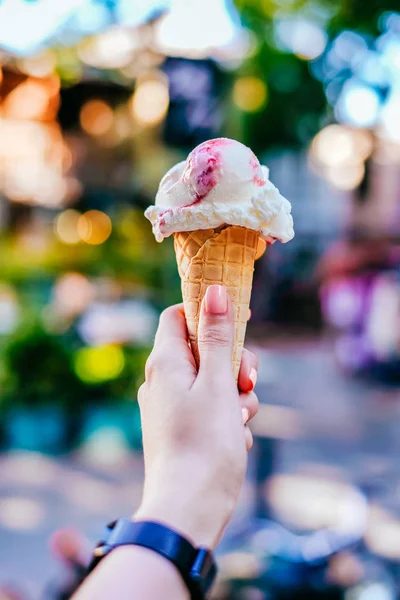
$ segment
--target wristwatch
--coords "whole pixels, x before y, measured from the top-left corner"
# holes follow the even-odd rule
[[[123,518],[109,524],[106,528],[105,532],[95,549],[87,573],[88,574],[95,568],[104,557],[117,547],[124,545],[135,545],[144,547],[154,551],[173,563],[178,570],[190,592],[192,600],[204,600],[214,581],[217,571],[216,565],[211,552],[205,548],[196,548],[184,537],[173,530],[159,523],[148,521],[141,521],[135,522]]]

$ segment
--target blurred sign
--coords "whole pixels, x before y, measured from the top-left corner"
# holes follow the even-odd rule
[[[181,58],[170,58],[165,62],[164,69],[169,81],[170,105],[165,124],[164,134],[165,140],[170,145],[180,147],[184,146],[193,147],[205,140],[218,136],[221,124],[220,96],[223,74],[212,60],[193,60]]]

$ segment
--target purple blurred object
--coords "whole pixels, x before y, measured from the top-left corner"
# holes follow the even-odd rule
[[[371,370],[371,374],[375,367],[390,365],[390,372],[396,374],[397,369],[400,380],[400,277],[396,271],[384,271],[337,277],[327,281],[321,287],[321,302],[322,310],[325,320],[331,325],[342,332],[336,343],[337,360],[343,367],[352,371],[360,371]]]

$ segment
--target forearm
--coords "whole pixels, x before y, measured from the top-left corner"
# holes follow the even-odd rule
[[[108,600],[113,597],[119,600],[155,600],[169,598],[176,600],[189,600],[189,593],[179,573],[172,563],[150,550],[136,546],[121,546],[110,553],[110,555],[103,559],[74,595],[72,600]]]

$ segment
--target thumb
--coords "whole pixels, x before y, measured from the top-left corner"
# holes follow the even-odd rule
[[[203,378],[213,379],[217,376],[223,378],[232,376],[232,365],[231,367],[234,335],[234,330],[233,307],[228,292],[224,286],[216,285],[212,285],[207,288],[202,304],[198,332],[198,345],[200,360],[199,376]]]

